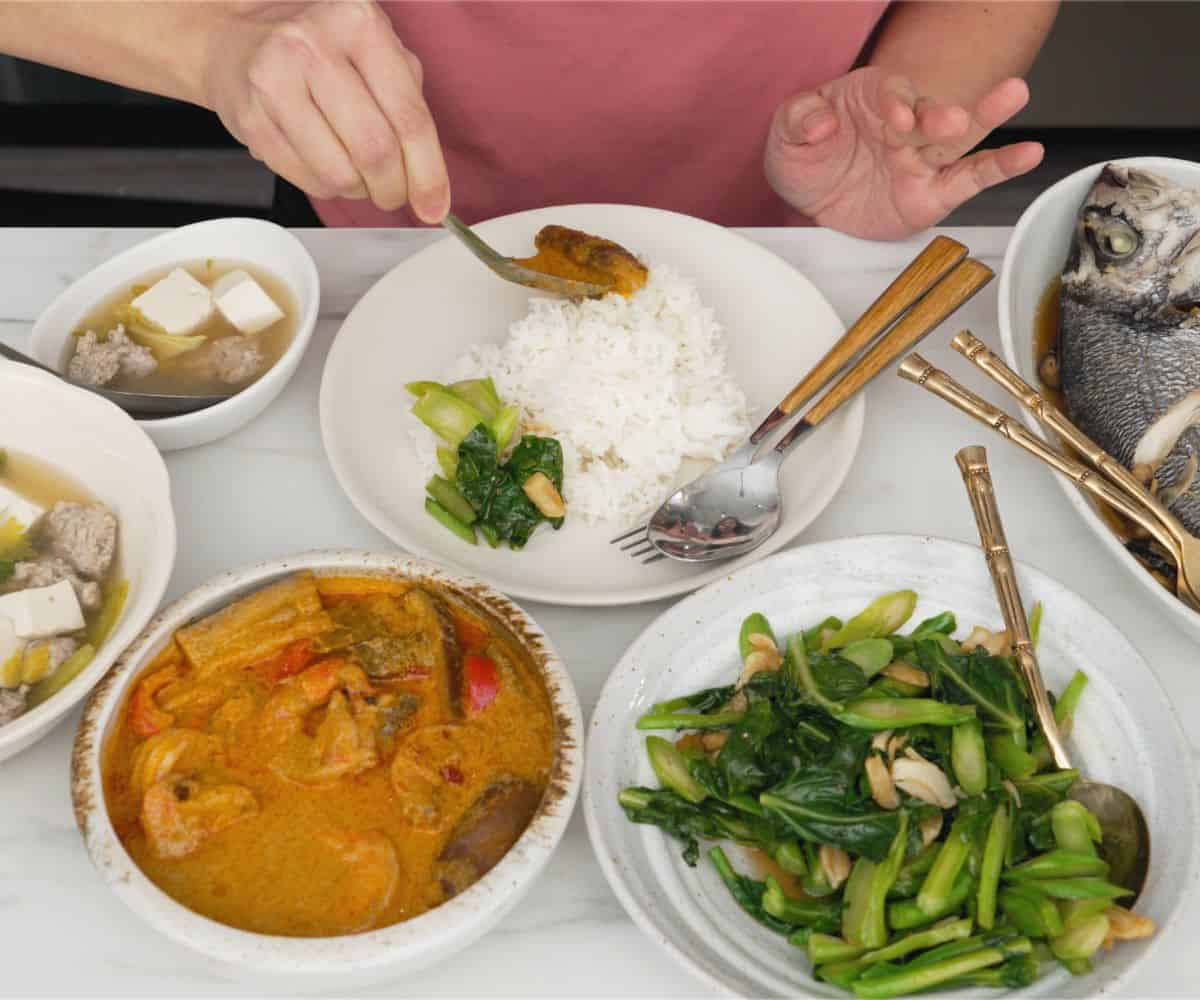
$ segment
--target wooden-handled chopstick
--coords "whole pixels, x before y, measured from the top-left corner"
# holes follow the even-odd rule
[[[918,342],[982,289],[994,276],[994,272],[986,265],[972,258],[968,258],[958,263],[849,369],[805,414],[778,443],[774,450],[782,454],[804,435],[818,425],[858,392],[872,379]]]
[[[808,402],[833,378],[846,368],[856,356],[924,296],[968,255],[967,247],[951,238],[939,235],[900,273],[826,354],[788,394],[751,434],[749,442],[756,446],[792,414]]]

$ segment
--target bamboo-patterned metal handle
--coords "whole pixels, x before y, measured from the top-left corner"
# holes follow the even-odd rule
[[[899,376],[919,385],[995,431],[1072,481],[1146,530],[1169,552],[1175,553],[1179,546],[1168,530],[1153,513],[1099,475],[1091,468],[1056,451],[1031,432],[1021,423],[964,387],[946,373],[936,368],[917,353],[912,353],[899,367]]]
[[[1060,410],[1025,381],[969,331],[962,331],[953,338],[952,346],[994,381],[1022,403],[1045,427],[1058,434],[1111,482],[1156,516],[1177,541],[1182,539],[1186,532],[1176,517],[1123,465],[1087,436]]]
[[[959,451],[956,456],[975,518],[981,543],[1006,626],[1012,639],[1013,652],[1029,692],[1039,723],[1057,767],[1064,769],[1071,766],[1059,732],[1029,632],[1027,620],[1016,577],[1015,567],[1008,546],[987,462],[986,450],[980,446],[970,446]]]
[[[775,451],[783,454],[798,440],[860,391],[870,381],[916,344],[985,286],[995,275],[987,265],[969,257],[955,266],[946,277],[920,300],[841,377],[808,411],[776,446]]]

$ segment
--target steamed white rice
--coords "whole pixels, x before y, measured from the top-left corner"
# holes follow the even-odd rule
[[[646,287],[628,298],[614,294],[578,303],[552,298],[532,298],[529,315],[513,324],[503,344],[474,344],[441,375],[444,382],[491,375],[503,401],[522,405],[521,430],[558,437],[564,449],[564,493],[569,516],[616,525],[628,525],[657,506],[669,492],[685,460],[719,461],[749,433],[745,396],[729,373],[722,329],[692,283],[668,266],[652,266]],[[413,430],[419,455],[431,474],[436,470],[435,437],[419,423]]]

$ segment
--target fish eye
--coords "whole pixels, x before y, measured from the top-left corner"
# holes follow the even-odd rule
[[[1140,241],[1138,234],[1130,225],[1122,220],[1114,220],[1102,226],[1097,233],[1097,242],[1099,247],[1105,255],[1113,259],[1123,259],[1135,253],[1138,248]]]

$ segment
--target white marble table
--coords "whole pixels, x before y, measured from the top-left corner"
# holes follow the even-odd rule
[[[884,377],[868,391],[866,432],[852,472],[836,499],[800,542],[871,532],[929,533],[973,541],[976,533],[952,456],[957,447],[977,441],[987,444],[1014,551],[1077,590],[1119,625],[1151,664],[1184,718],[1200,712],[1198,652],[1087,532],[1045,469],[894,376]],[[244,431],[216,444],[168,456],[179,525],[179,556],[167,598],[174,598],[226,567],[315,547],[390,547],[345,500],[324,460],[318,431],[317,392],[326,352],[347,310],[378,277],[433,237],[412,231],[302,232],[323,276],[321,322],[300,372],[272,408]],[[216,975],[205,962],[149,929],[106,890],[90,865],[74,825],[68,791],[68,760],[78,712],[33,748],[0,766],[0,996],[230,996],[264,992],[262,985]],[[641,935],[613,896],[594,861],[581,816],[577,815],[547,872],[503,924],[466,953],[417,975],[395,977],[366,992],[378,996],[697,996],[706,991]],[[75,276],[149,234],[130,230],[8,230],[0,230],[0,338],[21,347],[34,316]],[[849,322],[921,244],[870,245],[819,230],[758,230],[747,233],[806,272]],[[527,605],[560,649],[574,677],[586,713],[590,713],[608,672],[627,643],[668,605],[586,610]],[[1196,979],[1181,972],[1200,929],[1199,899],[1179,922],[1165,929],[1155,962],[1130,983],[1125,996],[1196,996]],[[994,284],[967,307],[960,320],[995,347],[997,343]],[[991,228],[950,231],[998,270],[1008,230]],[[941,331],[922,350],[932,361],[963,371]]]

